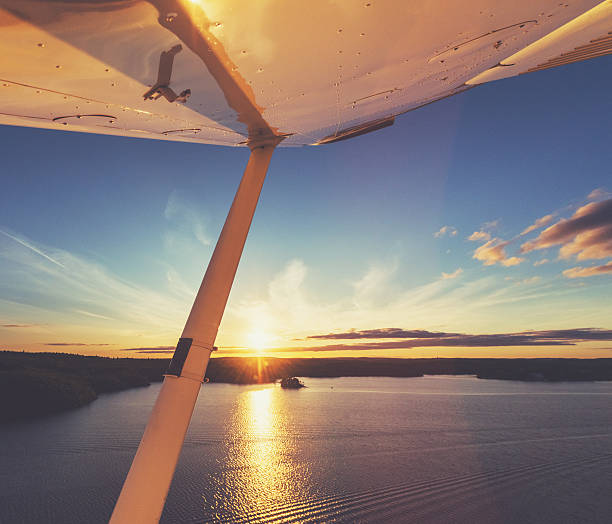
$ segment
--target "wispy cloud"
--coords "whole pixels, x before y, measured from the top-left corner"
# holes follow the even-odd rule
[[[193,301],[197,289],[187,284],[179,272],[171,267],[166,270],[166,280],[171,291],[178,296]]]
[[[467,239],[467,240],[475,242],[488,242],[490,241],[497,242],[500,240],[493,238],[492,232],[498,228],[499,224],[499,219],[483,223],[479,230],[473,232]]]
[[[39,244],[16,234],[0,235],[0,257],[2,264],[0,283],[4,289],[0,306],[8,312],[13,312],[17,304],[22,309],[28,306],[31,310],[29,316],[33,315],[55,325],[62,322],[68,324],[95,322],[97,327],[115,333],[146,333],[151,336],[175,332],[184,321],[189,303],[174,298],[161,292],[151,290],[123,280],[98,263],[68,251]],[[13,324],[30,323],[26,315]]]
[[[27,328],[36,327],[36,325],[32,324],[0,324],[0,328]]]
[[[88,311],[76,309],[73,312],[93,318],[108,320],[112,321],[114,319],[108,316],[90,312]]]
[[[442,272],[441,277],[443,280],[456,278],[462,274],[463,272],[463,268],[459,268],[454,271],[450,273],[448,273]]]
[[[394,259],[385,263],[381,262],[371,265],[367,272],[359,279],[353,283],[354,293],[353,300],[356,305],[361,306],[373,305],[378,301],[388,296],[388,288],[391,280],[398,270],[398,261]]]
[[[541,280],[541,276],[533,276],[518,281],[517,284],[520,285],[532,285],[537,283]]]
[[[520,236],[523,236],[537,229],[539,229],[549,224],[554,218],[554,214],[549,214],[539,218],[535,222],[520,233]]]
[[[564,276],[571,279],[588,277],[612,273],[612,261],[611,261],[603,265],[587,267],[576,267],[568,269],[563,272]]]
[[[43,344],[46,346],[81,346],[79,347],[86,346],[108,346],[111,344],[103,343],[92,343],[72,342],[48,342]]]
[[[587,200],[593,201],[597,201],[610,198],[612,197],[612,193],[611,193],[603,188],[596,188],[587,196]]]
[[[488,241],[491,239],[491,235],[489,232],[483,231],[475,231],[467,238],[468,240],[473,241],[479,242],[482,241]]]
[[[205,226],[205,221],[201,213],[196,206],[191,203],[189,199],[176,190],[170,192],[164,212],[168,226],[164,238],[167,248],[172,249],[179,248],[186,244],[188,244],[194,240],[198,243],[204,246],[210,246],[212,241],[211,237],[208,233]]]
[[[118,351],[126,352],[144,353],[155,354],[171,354],[175,351],[175,347],[171,346],[159,346],[155,347],[145,347],[127,348],[123,348]]]
[[[457,229],[452,226],[446,225],[442,227],[438,230],[438,231],[434,233],[434,237],[439,238],[443,237],[444,236],[456,236],[457,234]]]
[[[549,259],[545,258],[535,261],[533,265],[536,266],[536,267],[550,262]]]

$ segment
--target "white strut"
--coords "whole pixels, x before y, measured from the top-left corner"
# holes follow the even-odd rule
[[[245,171],[188,318],[169,369],[166,375],[143,436],[110,520],[110,524],[151,524],[159,521],[205,372],[259,197],[273,151],[278,141],[261,145],[254,145]]]

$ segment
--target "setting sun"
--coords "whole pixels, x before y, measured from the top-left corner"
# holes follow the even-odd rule
[[[270,346],[271,336],[267,333],[263,331],[253,331],[247,334],[247,345],[248,349],[261,353]]]

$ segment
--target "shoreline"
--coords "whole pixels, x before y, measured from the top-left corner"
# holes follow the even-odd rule
[[[243,385],[274,382],[289,376],[312,378],[370,377],[391,377],[404,378],[441,375],[454,376],[474,376],[479,379],[490,379],[535,382],[587,382],[612,380],[612,359],[578,359],[556,358],[521,359],[495,358],[480,359],[468,358],[442,358],[428,359],[359,357],[343,358],[217,357],[210,360],[206,375],[209,382]],[[36,418],[88,405],[102,394],[145,386],[161,381],[171,359],[114,358],[57,353],[30,353],[14,351],[0,351],[0,423]]]

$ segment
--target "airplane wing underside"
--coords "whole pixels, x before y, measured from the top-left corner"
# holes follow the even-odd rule
[[[259,137],[283,136],[282,146],[329,143],[393,124],[393,117],[482,83],[612,53],[612,1],[516,0],[512,2],[431,0],[427,2],[381,0],[294,2],[283,0],[113,0],[70,1],[0,0],[3,63],[0,69],[0,124],[16,125],[178,141],[240,146]]]

